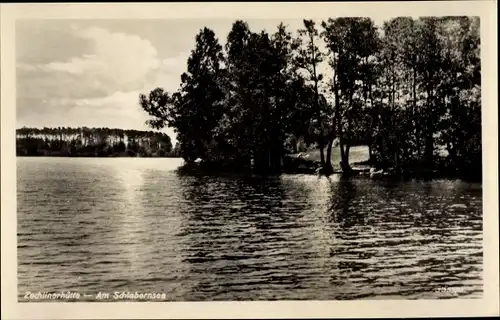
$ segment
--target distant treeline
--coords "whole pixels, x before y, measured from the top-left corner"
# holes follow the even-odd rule
[[[140,105],[151,117],[149,124],[152,128],[173,127],[177,132],[182,157],[189,163],[200,157],[206,162],[221,163],[238,167],[251,167],[264,172],[281,172],[285,155],[294,152],[297,140],[318,146],[323,172],[331,172],[332,148],[338,140],[343,172],[350,172],[349,159],[350,146],[364,142],[369,146],[371,161],[375,166],[397,172],[446,170],[452,172],[481,174],[481,82],[479,17],[428,17],[416,19],[402,17],[387,21],[378,28],[370,18],[343,18],[329,19],[318,24],[311,20],[303,20],[303,28],[294,35],[281,23],[274,32],[252,32],[245,21],[234,21],[223,48],[213,30],[206,27],[198,32],[178,92],[165,92],[161,87],[140,96]]]
[[[17,156],[62,156],[85,157],[168,157],[179,156],[178,151],[174,150],[169,136],[164,133],[149,131],[128,130],[104,128],[89,128],[85,127],[79,128],[60,127],[56,128],[28,128],[24,127],[16,130],[16,152]]]

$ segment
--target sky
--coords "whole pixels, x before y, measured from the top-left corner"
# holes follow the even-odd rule
[[[139,94],[148,92],[159,86],[170,92],[177,91],[181,74],[185,71],[187,58],[195,43],[194,39],[199,30],[206,26],[214,30],[222,45],[234,20],[216,19],[122,20],[60,20],[17,20],[16,25],[16,82],[17,102],[16,127],[78,127],[82,126],[150,130],[144,123],[149,117],[138,105]],[[251,30],[257,32],[264,29],[273,33],[281,20],[246,20]],[[282,20],[292,32],[302,27],[302,19]],[[163,130],[175,140],[173,129],[168,128]],[[382,24],[382,19],[375,19],[375,24]]]

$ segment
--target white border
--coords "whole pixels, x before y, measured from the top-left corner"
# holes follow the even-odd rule
[[[358,317],[403,317],[499,315],[498,216],[498,180],[497,109],[498,105],[497,86],[497,16],[495,1],[441,1],[437,2],[301,3],[177,3],[161,4],[157,3],[69,4],[1,4],[1,69],[1,243],[2,268],[1,272],[2,318],[9,319],[104,318],[233,318]],[[483,299],[472,300],[362,301],[290,301],[268,302],[219,302],[127,303],[123,302],[99,303],[17,303],[16,203],[15,116],[16,93],[15,86],[15,35],[14,24],[16,19],[114,19],[153,19],[217,18],[244,19],[266,18],[281,19],[306,18],[323,19],[341,16],[421,16],[468,15],[481,16],[482,93],[483,111],[484,267],[485,282]]]

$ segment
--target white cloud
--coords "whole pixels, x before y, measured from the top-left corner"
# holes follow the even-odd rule
[[[51,114],[49,120],[56,123],[59,121],[60,125],[70,123],[74,126],[103,127],[113,127],[134,129],[138,129],[142,130],[146,129],[145,122],[148,118],[147,114],[142,110],[138,103],[139,91],[122,92],[118,91],[108,96],[95,98],[53,98],[45,101],[49,108],[59,108],[60,112]]]
[[[114,105],[123,109],[123,105],[131,102],[137,105],[138,97],[141,92],[139,91],[132,91],[126,92],[118,91],[110,95],[104,97],[90,98],[78,98],[74,99],[68,98],[55,98],[48,101],[54,105],[71,105],[78,106],[99,107],[107,105]]]
[[[185,70],[187,66],[187,60],[190,54],[189,52],[183,52],[178,54],[178,55],[174,57],[170,57],[162,60],[161,67],[166,70],[176,71],[180,73],[181,72],[185,71]]]
[[[187,70],[187,60],[190,54],[189,52],[182,52],[178,54],[178,55],[161,60],[160,65],[155,76],[145,83],[142,89],[142,93],[146,93],[155,88],[160,87],[168,92],[172,93],[178,90],[180,86],[180,78],[181,74]]]
[[[117,81],[126,83],[140,81],[144,81],[144,77],[151,71],[159,68],[160,64],[156,49],[150,42],[135,35],[120,33],[112,33],[105,29],[96,27],[93,27],[75,31],[81,37],[92,41],[95,47],[95,55],[83,59],[78,63],[91,68],[88,70],[105,77],[110,77]]]
[[[66,72],[74,74],[82,74],[86,72],[96,70],[103,69],[106,67],[105,62],[101,60],[95,55],[85,55],[81,57],[72,58],[69,62],[52,62],[45,65],[40,66],[40,70],[41,69],[48,72],[53,71]]]
[[[186,62],[190,52],[182,52],[175,56],[162,59],[158,56],[157,50],[150,41],[131,34],[111,32],[103,28],[91,27],[82,29],[72,24],[71,29],[75,36],[89,40],[93,47],[93,54],[86,54],[63,61],[55,61],[44,64],[34,64],[18,63],[17,67],[20,72],[20,84],[28,89],[33,97],[43,97],[52,96],[62,101],[66,98],[71,99],[76,98],[102,96],[110,96],[118,92],[126,92],[138,90],[147,91],[159,86],[169,91],[175,91],[179,86],[181,73],[186,70]]]
[[[158,85],[172,91],[176,90],[180,81],[180,74],[185,70],[186,56],[183,52],[177,57],[163,59],[158,56],[157,50],[149,41],[133,34],[119,33],[96,27],[82,28],[72,25],[70,29],[75,37],[86,39],[92,47],[92,53],[73,57],[65,61],[57,61],[41,64],[18,63],[18,107],[19,123],[25,125],[67,126],[112,127],[140,129],[149,129],[144,125],[149,116],[139,107],[138,98],[140,93],[146,93]],[[174,138],[171,130],[165,130]]]
[[[60,81],[53,84],[55,92],[62,84],[78,86],[80,91],[87,92],[89,96],[93,95],[92,91],[106,92],[110,94],[122,90],[133,90],[142,88],[144,84],[162,65],[162,61],[158,56],[156,48],[147,40],[131,34],[119,33],[114,33],[102,28],[94,27],[82,29],[71,26],[75,36],[88,40],[93,45],[93,53],[74,57],[66,61],[55,61],[45,64],[32,65],[19,63],[18,67],[19,71],[46,73],[52,75],[56,74]],[[67,74],[67,79],[60,79]],[[35,86],[33,90],[38,90]]]

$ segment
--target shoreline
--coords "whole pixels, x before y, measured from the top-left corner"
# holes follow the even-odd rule
[[[299,166],[288,166],[277,172],[261,172],[255,171],[250,168],[240,168],[234,171],[234,167],[217,164],[207,163],[195,163],[182,165],[178,170],[183,174],[206,175],[221,175],[235,173],[269,176],[274,176],[283,174],[321,176],[327,177],[336,175],[340,175],[343,179],[358,178],[363,178],[375,181],[399,181],[420,180],[424,181],[437,180],[460,180],[470,182],[482,182],[482,175],[453,173],[445,171],[435,170],[431,170],[419,172],[391,172],[384,170],[379,171],[380,175],[373,175],[374,170],[374,166],[356,167],[356,163],[352,163],[352,171],[348,174],[335,168],[330,174],[319,173],[315,162],[311,162],[311,166],[307,168]]]
[[[177,158],[182,159],[182,157],[178,156],[147,156],[125,155],[114,155],[116,156],[110,155],[105,156],[95,155],[16,155],[16,158],[35,158],[39,157],[54,158]]]
[[[375,170],[375,166],[371,165],[366,161],[356,162],[351,163],[352,171],[348,174],[334,167],[334,170],[328,174],[318,172],[318,163],[314,161],[301,159],[297,162],[297,158],[286,156],[286,163],[280,171],[272,172],[260,172],[247,168],[235,168],[235,166],[207,162],[197,163],[185,163],[176,170],[182,174],[205,175],[223,175],[231,173],[259,175],[266,176],[274,176],[283,174],[298,175],[308,175],[325,176],[340,175],[345,179],[360,177],[376,181],[392,181],[396,180],[400,181],[417,180],[442,180],[440,179],[452,180],[457,179],[469,182],[482,182],[482,175],[470,174],[451,173],[450,169],[444,170],[422,170],[419,172],[410,168],[402,172],[393,172],[389,169],[385,169]],[[87,155],[16,155],[16,158],[35,158],[39,157],[54,158],[133,158],[182,159],[182,157],[176,156],[137,156],[123,155],[109,156]]]

